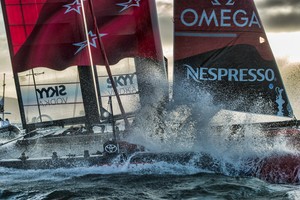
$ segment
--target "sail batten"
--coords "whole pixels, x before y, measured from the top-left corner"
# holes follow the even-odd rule
[[[187,32],[175,32],[174,35],[176,36],[180,36],[197,37],[203,37],[220,38],[228,38],[226,37],[232,38],[236,38],[238,35],[234,33],[203,33]]]

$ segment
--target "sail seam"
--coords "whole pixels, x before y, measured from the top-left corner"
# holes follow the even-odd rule
[[[175,32],[175,36],[181,36],[198,37],[230,37],[234,38],[238,36],[237,34],[233,33],[201,33],[185,32]]]

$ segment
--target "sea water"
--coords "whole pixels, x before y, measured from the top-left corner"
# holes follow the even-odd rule
[[[158,163],[150,165],[140,166],[136,168],[133,166],[109,166],[102,168],[97,167],[65,169],[41,170],[16,170],[0,168],[0,199],[33,199],[37,200],[42,199],[108,199],[192,199],[219,199],[217,200],[226,199],[250,199],[275,199],[282,200],[286,199],[295,200],[300,199],[300,186],[294,185],[282,185],[270,184],[255,178],[249,177],[240,177],[228,176],[207,172],[202,172],[197,169],[176,165],[169,165],[165,163]]]
[[[195,101],[195,105],[183,105],[170,106],[165,110],[159,110],[152,106],[141,111],[136,119],[136,126],[126,140],[133,143],[144,145],[149,152],[203,152],[218,160],[219,169],[217,172],[208,168],[196,166],[193,162],[179,163],[156,162],[145,164],[132,164],[128,162],[98,167],[89,167],[81,168],[41,170],[21,170],[0,168],[0,199],[114,199],[197,199],[204,200],[209,199],[227,200],[236,199],[240,200],[265,199],[276,199],[281,200],[288,199],[295,200],[300,199],[300,185],[294,184],[272,184],[254,177],[244,176],[236,172],[245,170],[244,159],[250,157],[264,158],[270,155],[285,153],[298,153],[286,138],[280,135],[270,138],[264,135],[259,127],[250,127],[232,132],[231,126],[227,126],[235,117],[227,115],[221,117],[225,125],[220,129],[212,129],[208,121],[213,121],[211,117],[216,115],[219,111],[218,107],[210,105],[211,100],[209,96],[201,95],[202,102]],[[8,145],[4,151],[10,153],[14,150]],[[249,122],[251,120],[247,117],[241,121]],[[32,149],[41,150],[41,146]]]
[[[164,114],[164,127],[162,131],[158,120],[152,112],[147,116],[148,126],[153,126],[151,130],[144,126],[143,132],[139,129],[134,130],[131,136],[125,140],[145,145],[148,151],[155,152],[182,152],[186,151],[205,152],[217,160],[220,168],[217,172],[208,168],[202,168],[190,162],[184,164],[178,163],[155,162],[146,164],[132,164],[128,162],[121,164],[114,164],[98,167],[80,167],[68,169],[32,170],[25,170],[0,168],[0,199],[33,199],[37,200],[56,199],[155,199],[219,199],[240,199],[267,199],[288,199],[295,200],[300,199],[300,185],[294,184],[272,184],[254,177],[244,176],[235,172],[246,169],[242,160],[250,156],[262,158],[274,153],[281,153],[285,152],[292,153],[296,151],[291,147],[286,139],[279,136],[272,139],[263,136],[259,128],[250,128],[230,134],[230,129],[224,126],[222,130],[208,129],[199,129],[198,124],[191,119],[191,111],[189,107],[180,106]],[[149,121],[156,122],[151,125]],[[154,134],[153,130],[158,130]]]
[[[215,158],[221,161],[220,165],[224,167],[217,172],[204,168],[200,168],[191,163],[182,164],[176,163],[157,162],[145,164],[129,164],[131,163],[115,164],[98,167],[73,168],[69,169],[33,170],[25,170],[0,168],[0,199],[33,199],[37,200],[56,199],[147,199],[224,199],[250,199],[279,199],[277,200],[291,199],[295,200],[300,199],[300,185],[284,184],[271,184],[254,177],[242,176],[235,172],[244,167],[240,161],[249,155],[256,155],[266,156],[270,152],[276,152],[287,151],[284,140],[272,141],[272,145],[268,146],[271,142],[269,141],[250,139],[245,135],[246,139],[241,139],[237,136],[233,137],[229,140],[224,139],[217,142],[216,138],[206,136],[207,142],[199,142],[189,146],[187,141],[172,139],[168,145],[163,135],[151,142],[145,143],[151,151],[157,152],[170,150],[179,152],[185,150],[195,149],[197,144],[202,144],[201,151],[209,152]],[[193,136],[186,136],[186,140],[192,140]],[[226,168],[228,162],[233,170]],[[183,142],[180,144],[174,145],[176,142]],[[143,139],[136,139],[137,143]],[[279,147],[274,147],[276,142]]]

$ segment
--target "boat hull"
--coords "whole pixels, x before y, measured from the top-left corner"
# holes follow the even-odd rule
[[[300,183],[299,178],[300,160],[300,156],[294,155],[276,155],[264,158],[249,158],[244,160],[243,167],[237,169],[231,164],[222,162],[205,153],[186,152],[174,153],[165,152],[165,153],[138,152],[131,155],[121,154],[110,155],[104,154],[85,156],[80,156],[70,155],[57,158],[46,157],[42,158],[30,158],[22,159],[21,157],[17,159],[4,159],[0,160],[0,167],[23,169],[49,169],[62,168],[85,167],[90,167],[94,166],[99,167],[116,164],[119,165],[139,165],[152,164],[162,162],[172,164],[197,167],[202,170],[211,172],[237,176],[249,176],[256,177],[271,183],[289,183],[296,184]]]
[[[263,159],[258,163],[257,162],[257,166],[253,171],[253,175],[261,179],[271,183],[281,183],[283,184],[288,183],[299,184],[300,182],[300,155],[287,154],[285,155],[275,155],[267,157]]]
[[[137,145],[117,141],[124,151],[120,151],[116,154],[108,154],[104,153],[104,144],[109,138],[110,134],[86,134],[58,136],[53,136],[50,132],[49,136],[39,137],[32,137],[22,140],[18,140],[14,148],[15,155],[11,157],[12,153],[9,149],[2,148],[0,152],[0,167],[24,169],[46,169],[63,168],[82,167],[99,166],[117,164],[132,164],[136,165],[151,164],[159,162],[163,162],[173,164],[178,164],[196,167],[202,170],[236,176],[253,176],[272,183],[300,183],[299,177],[300,161],[300,155],[289,154],[285,153],[278,155],[269,155],[265,157],[257,157],[245,158],[237,161],[242,164],[238,168],[232,163],[224,163],[225,160],[217,159],[207,153],[195,152],[144,152],[144,149],[137,148]],[[266,132],[269,137],[273,137],[277,135],[285,135],[292,146],[296,147],[298,144],[300,131],[297,129],[270,129]],[[35,149],[43,150],[42,154],[38,155],[29,155],[29,158],[20,156],[23,151],[30,152],[30,149],[37,150]],[[88,148],[92,154],[87,156],[81,154]],[[53,152],[58,152],[59,156],[53,157],[45,157],[45,155],[49,156]],[[10,157],[8,160],[5,155],[9,152]],[[77,145],[69,146],[70,142]],[[92,146],[96,147],[93,150]],[[66,155],[69,150],[69,155]]]
[[[2,137],[4,133],[5,135],[3,136],[6,136],[8,134],[18,134],[20,133],[20,129],[16,126],[12,125],[8,125],[8,126],[1,127],[0,130],[0,134]]]
[[[20,169],[49,169],[64,168],[85,167],[95,166],[106,165],[112,162],[113,157],[109,157],[101,155],[96,155],[88,157],[69,155],[71,156],[66,156],[54,159],[50,157],[38,158],[29,158],[22,160],[22,158],[16,159],[4,159],[0,161],[0,166],[2,167]]]

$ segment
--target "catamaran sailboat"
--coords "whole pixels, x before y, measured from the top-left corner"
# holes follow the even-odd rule
[[[142,107],[151,105],[153,100],[158,101],[166,101],[167,84],[161,89],[162,97],[148,98],[155,93],[153,77],[158,78],[162,82],[167,83],[166,72],[159,33],[155,2],[150,0],[133,2],[100,0],[100,1],[45,0],[30,2],[21,0],[17,5],[14,1],[8,0],[2,2],[4,16],[19,104],[22,126],[27,131],[25,135],[2,144],[2,148],[0,152],[2,158],[6,157],[7,148],[14,142],[13,158],[20,157],[19,162],[1,159],[1,166],[24,167],[22,163],[26,162],[26,168],[34,168],[41,165],[29,164],[33,156],[41,158],[54,152],[60,159],[66,148],[72,146],[72,151],[68,155],[83,154],[87,148],[97,156],[95,163],[103,161],[107,163],[107,158],[103,157],[102,153],[133,152],[132,148],[143,149],[138,146],[120,141],[120,135],[127,134],[130,130],[130,125],[134,120],[135,113]],[[39,145],[43,151],[33,152],[27,149],[36,149]],[[52,128],[58,126],[66,128],[59,131]]]
[[[74,143],[91,147],[94,139],[82,141],[82,138],[93,138],[93,127],[110,121],[105,116],[116,115],[122,120],[125,131],[130,126],[128,110],[134,115],[137,109],[153,105],[153,99],[157,99],[152,79],[156,76],[166,81],[166,77],[155,10],[155,1],[148,0],[134,1],[118,0],[114,1],[100,0],[96,1],[40,0],[36,2],[4,0],[2,4],[15,77],[23,127],[29,134],[37,128],[56,125],[65,126],[72,124],[83,124],[88,137],[82,137]],[[210,93],[215,103],[232,110],[289,117],[294,117],[277,67],[256,9],[253,0],[204,1],[188,0],[174,0],[174,8],[175,37],[174,44],[174,104],[187,104],[193,108],[203,91]],[[53,151],[51,156],[40,155],[36,158],[27,157],[29,152],[22,152],[19,158],[0,159],[0,166],[22,168],[28,169],[99,165],[107,164],[116,158],[123,161],[131,155],[129,163],[150,163],[154,161],[160,161],[185,164],[193,164],[202,168],[221,173],[219,162],[206,153],[184,152],[152,153],[143,151],[145,147],[117,141],[114,136],[113,141],[108,140],[97,143],[97,148],[104,144],[103,149],[107,152],[91,154],[86,150],[81,157],[71,153],[65,156]],[[235,172],[244,175],[251,175],[273,182],[298,182],[299,157],[294,155],[277,155],[266,158],[248,157],[244,163],[255,163],[245,171]],[[128,72],[127,68],[111,66],[126,57],[133,57],[134,71]],[[114,107],[119,110],[105,109],[103,101],[112,95]],[[127,84],[131,85],[134,83],[138,84],[132,89],[124,88]],[[166,97],[162,95],[158,101],[165,102]],[[281,130],[274,126],[275,135]],[[52,139],[43,137],[49,144]],[[137,95],[132,100],[126,97]],[[122,97],[122,89],[127,92]],[[298,129],[288,128],[293,131]],[[75,139],[73,134],[70,138]]]
[[[299,136],[298,122],[294,115],[274,57],[253,0],[229,0],[225,1],[221,0],[198,1],[192,0],[181,1],[175,0],[174,7],[174,61],[174,102],[189,104],[194,115],[204,114],[206,113],[197,113],[201,97],[209,93],[213,103],[223,109],[254,114],[260,114],[265,117],[272,116],[285,117],[285,121],[270,122],[266,123],[229,125],[233,135],[247,126],[258,126],[264,136],[271,137],[282,135],[286,138],[290,137],[296,148]],[[271,155],[256,166],[258,170],[251,173],[268,181],[279,182],[297,182],[299,173],[299,157],[288,153],[281,155]],[[217,131],[227,126],[218,126]]]
[[[15,137],[19,135],[21,131],[18,127],[10,123],[9,119],[4,115],[9,114],[10,114],[9,112],[5,112],[5,105],[4,107],[5,99],[5,85],[6,87],[5,80],[5,74],[4,72],[3,79],[3,95],[0,101],[0,114],[2,114],[2,116],[0,119],[0,138],[11,138]]]

